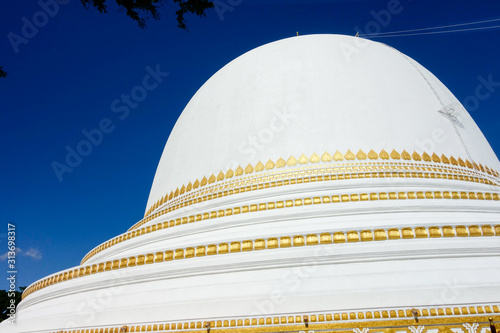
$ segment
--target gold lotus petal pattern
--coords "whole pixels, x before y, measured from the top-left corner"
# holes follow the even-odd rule
[[[348,150],[344,156],[346,160],[354,160],[356,156],[349,150]]]
[[[222,171],[220,172],[219,173],[217,177],[217,180],[220,181],[225,179],[225,176],[223,172]]]
[[[313,163],[319,163],[320,161],[320,157],[315,153],[313,153],[309,159],[310,162]],[[306,162],[307,164],[307,161]]]
[[[253,166],[250,164],[249,163],[245,169],[245,174],[249,174],[253,172],[254,170]]]
[[[368,156],[369,159],[374,160],[378,159],[378,155],[373,149],[369,151]]]
[[[264,166],[260,161],[259,161],[255,167],[255,171],[258,172],[263,171],[265,167]]]
[[[402,159],[407,160],[422,161],[449,164],[465,167],[471,169],[480,170],[494,176],[499,177],[498,172],[489,170],[489,168],[478,165],[467,160],[463,161],[460,157],[457,161],[452,155],[449,159],[443,154],[440,158],[435,152],[430,155],[425,151],[422,156],[415,152],[411,155],[404,149],[400,155],[394,148],[390,155],[382,149],[378,155],[373,149],[369,151],[368,156],[360,149],[355,156],[349,149],[344,156],[337,150],[332,157],[328,152],[324,153],[321,158],[314,152],[309,159],[304,153],[297,161],[293,155],[285,162],[284,158],[279,158],[276,162],[275,167],[280,168],[287,166],[294,166],[298,164],[317,163],[321,161],[325,162],[329,162],[333,159],[334,161],[351,160],[357,159],[360,160],[365,160],[367,156],[370,160],[375,160],[379,158],[385,160],[391,159],[396,160]],[[184,192],[189,192],[193,189],[215,182],[215,180],[220,181],[245,174],[250,174],[255,171],[258,172],[265,170],[270,170],[274,167],[269,167],[274,163],[270,158],[265,166],[259,161],[255,167],[250,164],[244,170],[239,166],[235,173],[230,169],[225,173],[220,171],[217,177],[206,179],[206,176],[202,179],[201,184],[196,180],[191,189],[186,188]],[[145,218],[168,200],[175,198],[184,193],[182,189],[169,195],[168,199],[162,198],[147,210]]]
[[[325,162],[331,162],[333,158],[332,157],[329,153],[325,151],[321,158],[322,161]]]
[[[133,226],[128,230],[131,230],[145,223],[153,218],[158,216],[158,212],[154,214],[150,215],[147,217],[138,222]],[[490,171],[492,170],[487,169],[487,172],[489,175],[498,177],[498,173],[494,173]],[[494,185],[494,183],[492,183],[488,180],[485,180],[486,183],[492,185]],[[243,169],[239,170],[242,171],[242,170]],[[436,177],[438,177],[437,175]],[[172,194],[171,195],[172,197]]]
[[[266,164],[265,166],[266,170],[270,170],[274,168],[275,167],[275,163],[270,159],[269,160]]]
[[[417,161],[421,161],[422,159],[420,155],[416,152],[414,151],[412,155],[413,160]]]
[[[364,160],[368,157],[367,156],[361,149],[357,152],[356,157],[356,158],[360,160]]]
[[[298,161],[300,165],[301,164],[305,164],[309,162],[309,159],[303,154],[302,154]]]
[[[397,160],[401,159],[401,155],[395,150],[393,149],[390,155],[391,158]]]
[[[340,161],[344,159],[344,156],[337,150],[333,156],[333,159],[336,161]]]
[[[297,162],[296,158],[292,155],[287,161],[287,165],[290,166],[294,166],[298,163]]]

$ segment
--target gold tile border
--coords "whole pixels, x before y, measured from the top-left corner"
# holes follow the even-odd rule
[[[260,161],[253,167],[250,163],[243,169],[240,165],[234,172],[231,168],[225,172],[221,171],[216,175],[212,174],[208,178],[204,176],[201,181],[197,179],[166,194],[148,209],[145,214],[145,217],[152,213],[156,208],[180,195],[191,191],[196,188],[205,186],[209,184],[236,177],[272,169],[301,164],[316,163],[323,162],[361,160],[392,160],[421,161],[448,164],[465,167],[486,173],[492,176],[500,177],[500,174],[496,171],[487,167],[483,167],[481,163],[477,164],[473,161],[472,163],[466,159],[465,161],[460,158],[456,159],[452,156],[448,157],[443,154],[439,157],[436,153],[428,154],[425,152],[421,155],[414,151],[411,155],[405,150],[400,154],[394,148],[390,154],[383,149],[378,155],[373,149],[367,154],[360,150],[355,154],[348,150],[344,155],[337,150],[332,157],[326,150],[320,158],[318,154],[314,153],[309,157],[304,154],[301,155],[298,160],[292,155],[286,161],[281,157],[275,162],[270,159],[264,164]]]
[[[214,255],[221,255],[231,253],[265,250],[273,250],[279,248],[360,242],[379,241],[402,239],[468,237],[483,237],[500,236],[500,225],[468,225],[453,226],[407,227],[399,228],[354,230],[346,231],[326,232],[319,234],[295,235],[289,235],[264,239],[248,240],[238,240],[214,244],[205,244],[184,248],[180,248],[128,257],[89,265],[57,274],[30,285],[23,293],[23,299],[34,292],[52,285],[77,278],[108,271],[162,262]],[[359,200],[359,194],[352,194],[349,199]],[[302,199],[296,199],[295,204],[303,205]],[[333,196],[340,200],[340,196]],[[393,199],[398,198],[397,194]]]
[[[490,328],[489,319],[495,321],[495,328],[499,330],[500,311],[498,305],[483,305],[485,306],[425,308],[413,309],[405,308],[401,309],[372,311],[320,313],[304,315],[291,314],[287,315],[232,319],[222,319],[206,321],[197,321],[170,323],[159,323],[131,325],[121,325],[113,327],[61,331],[55,331],[50,333],[101,333],[146,332],[174,332],[195,333],[206,332],[209,326],[212,332],[227,333],[234,333],[238,332],[247,333],[314,331],[319,330],[331,330],[348,332],[352,333],[356,329],[367,329],[367,333],[371,330],[379,332],[390,333],[403,331],[407,333],[426,333],[430,330],[437,329],[439,333],[451,333],[453,329],[460,329],[465,333],[480,333],[483,328]],[[419,319],[417,323],[414,318],[412,311],[416,311]],[[306,320],[309,327],[304,326]],[[473,328],[472,332],[467,328]]]
[[[353,201],[370,201],[392,199],[460,199],[500,200],[498,193],[477,192],[439,191],[416,192],[410,191],[408,192],[391,192],[347,194],[332,196],[328,199],[325,197],[318,197],[279,201],[267,202],[230,208],[223,210],[216,210],[177,218],[162,222],[136,230],[129,231],[123,235],[114,238],[96,247],[86,254],[81,262],[81,266],[89,259],[98,253],[117,244],[130,239],[152,232],[185,224],[211,219],[243,213],[274,209],[275,208],[287,208],[313,204],[320,204]],[[329,180],[348,179],[354,179],[353,175],[357,178],[376,178],[395,177],[436,178],[444,176],[436,173],[420,173],[414,172],[396,173],[396,175],[392,172],[379,172],[366,174],[349,174],[330,176],[314,176],[291,180],[278,181],[273,183],[268,183],[264,188],[289,185],[316,181]],[[478,178],[471,178],[467,176],[447,175],[445,179],[452,179],[479,182]],[[243,192],[252,190],[252,185],[231,191]],[[205,200],[209,200],[220,197],[216,195]],[[223,196],[230,195],[231,190],[226,192]],[[163,210],[161,215],[168,213],[168,210]],[[197,202],[206,201],[200,198]],[[258,186],[254,185],[257,190]]]
[[[296,166],[298,163],[304,165],[309,163],[349,161],[356,160],[360,161],[369,160],[389,160],[396,161],[401,160],[405,161],[430,162],[435,166],[438,162],[442,167],[446,164],[464,168],[468,168],[477,172],[482,172],[493,177],[500,177],[500,174],[496,171],[487,167],[483,167],[481,163],[477,164],[473,161],[471,164],[467,159],[464,161],[460,158],[456,159],[452,156],[449,158],[443,154],[440,158],[435,152],[430,155],[425,152],[421,155],[414,151],[411,155],[404,150],[400,155],[394,148],[389,155],[384,149],[378,154],[371,149],[367,155],[360,149],[356,155],[349,150],[344,155],[337,151],[331,156],[327,151],[320,157],[315,152],[309,158],[304,154],[297,160],[293,155],[286,161],[281,158],[274,162],[270,159],[265,165],[260,161],[254,166],[248,164],[244,171],[241,166],[234,171],[231,169],[225,172],[220,171],[216,177],[213,173],[209,178],[203,177],[201,183],[198,179],[166,194],[148,209],[145,214],[145,218],[152,216],[154,211],[165,203],[174,201],[179,196],[199,188],[198,194],[204,192],[201,188],[213,183],[217,183],[233,177],[239,177],[250,174],[271,170],[275,168],[282,168],[286,166]],[[147,219],[143,219],[130,228],[129,230],[136,228],[140,223]],[[285,169],[284,172],[291,172],[299,169]],[[328,167],[334,167],[337,165],[333,164]],[[247,179],[251,177],[244,177],[241,179]]]
[[[134,224],[129,230],[133,230],[154,219],[166,213],[204,201],[235,194],[238,189],[245,188],[247,192],[267,188],[275,181],[282,181],[295,179],[299,177],[304,178],[305,182],[312,177],[312,181],[315,181],[315,176],[319,176],[319,182],[326,175],[349,175],[354,174],[354,176],[347,178],[337,177],[341,179],[370,178],[370,174],[366,177],[363,175],[375,172],[381,174],[380,178],[384,177],[391,177],[388,173],[399,173],[400,178],[430,178],[425,176],[425,171],[431,171],[438,176],[432,178],[456,180],[462,180],[474,182],[478,182],[490,185],[500,185],[500,181],[496,184],[478,174],[474,174],[470,172],[466,173],[463,171],[469,171],[456,168],[448,170],[442,167],[438,168],[430,165],[387,165],[371,164],[373,165],[351,164],[346,165],[343,164],[334,166],[325,166],[319,169],[305,170],[310,168],[294,169],[281,173],[267,176],[267,174],[252,178],[248,177],[239,182],[215,187],[188,197],[175,199],[161,210],[154,213]],[[417,176],[418,173],[423,173],[424,177]],[[441,174],[448,174],[448,177],[442,177]],[[386,176],[380,172],[385,171]],[[391,175],[394,177],[398,177],[398,175]]]

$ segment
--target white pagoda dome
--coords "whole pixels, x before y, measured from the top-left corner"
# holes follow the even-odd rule
[[[149,196],[145,217],[125,232],[91,250],[78,265],[31,284],[18,308],[18,332],[104,333],[157,331],[180,332],[281,332],[349,330],[359,333],[394,331],[423,332],[486,333],[489,317],[500,320],[500,163],[482,133],[462,105],[440,81],[416,61],[384,44],[341,35],[311,35],[285,39],[259,47],[235,59],[210,78],[191,99],[174,127],[163,152]]]

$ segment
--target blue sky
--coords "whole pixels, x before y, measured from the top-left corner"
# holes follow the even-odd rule
[[[0,128],[2,160],[0,164],[0,270],[6,276],[7,269],[5,260],[7,223],[16,224],[17,246],[21,249],[17,256],[17,286],[23,286],[52,273],[78,264],[83,256],[95,246],[126,230],[142,217],[156,168],[168,136],[177,118],[191,97],[208,78],[228,62],[247,51],[266,43],[300,34],[332,33],[354,35],[356,25],[363,33],[368,22],[374,22],[373,13],[386,9],[392,1],[220,0],[227,10],[210,10],[204,19],[188,15],[189,32],[177,29],[173,9],[167,2],[160,21],[151,21],[144,31],[112,5],[105,16],[92,9],[86,11],[78,0],[59,5],[58,12],[40,23],[37,31],[26,31],[30,37],[14,47],[9,40],[9,33],[21,35],[24,21],[42,20],[41,7],[37,0],[3,1],[0,5],[0,64],[10,75],[0,81]],[[377,39],[392,46],[418,61],[432,72],[462,101],[474,94],[482,76],[500,83],[500,29],[458,33]],[[496,0],[419,1],[400,0],[401,12],[391,16],[391,21],[380,31],[388,32],[500,18],[500,3]],[[470,112],[498,156],[500,152],[499,115],[500,87],[496,88]],[[68,147],[75,150],[86,134],[100,126],[108,130],[82,161],[75,161],[71,172],[58,178],[52,167],[54,161],[64,164]],[[128,114],[112,112],[114,102],[143,84],[143,78],[151,71],[161,71],[157,81],[147,81],[150,88],[137,104],[130,106]],[[7,289],[7,280],[1,278],[0,289]],[[124,107],[124,101],[114,105]]]

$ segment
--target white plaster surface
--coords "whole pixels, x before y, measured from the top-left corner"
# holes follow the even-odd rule
[[[248,52],[229,63],[210,78],[193,97],[184,110],[171,133],[158,166],[148,202],[147,208],[170,191],[221,171],[226,172],[230,167],[251,164],[295,156],[328,153],[364,150],[367,154],[370,148],[379,153],[382,149],[423,153],[424,147],[432,147],[427,152],[469,159],[450,120],[438,111],[446,107],[455,109],[453,115],[460,124],[457,128],[473,160],[498,170],[500,163],[478,127],[454,95],[432,74],[415,61],[387,45],[366,40],[361,48],[354,37],[338,35],[310,35],[290,38],[265,45]],[[253,148],[248,137],[265,137],[266,144],[258,140],[258,148]],[[276,114],[293,114],[286,120]],[[359,51],[349,56],[352,47]],[[272,136],[267,135],[269,129],[273,132]]]
[[[224,254],[138,266],[95,274],[52,285],[27,296],[19,305],[17,327],[0,324],[0,332],[46,332],[133,324],[254,318],[260,317],[423,307],[447,307],[498,304],[500,285],[500,236],[387,240],[302,247]],[[180,117],[168,141],[157,171],[148,206],[169,190],[198,177],[225,170],[228,161],[236,160],[243,165],[294,155],[341,151],[376,150],[420,151],[419,142],[431,138],[433,129],[440,129],[447,140],[436,142],[434,153],[466,159],[467,155],[450,121],[438,112],[442,105],[458,102],[441,83],[417,63],[384,44],[371,42],[349,61],[342,53],[342,45],[355,43],[352,37],[333,35],[313,35],[282,40],[253,50],[230,63],[213,76],[195,95]],[[102,251],[87,261],[87,265],[160,251],[226,242],[285,236],[422,226],[500,225],[500,201],[485,200],[416,199],[354,202],[314,205],[261,211],[206,220],[152,232],[123,242]],[[499,187],[475,182],[425,178],[367,178],[338,181],[313,182],[253,191],[207,201],[179,209],[154,219],[149,225],[189,215],[264,202],[358,193],[442,191],[499,193]],[[238,154],[238,144],[268,125],[276,110],[292,110],[296,116],[250,162]],[[462,126],[458,130],[474,161],[497,168],[500,164],[480,131],[463,108],[458,113]]]

